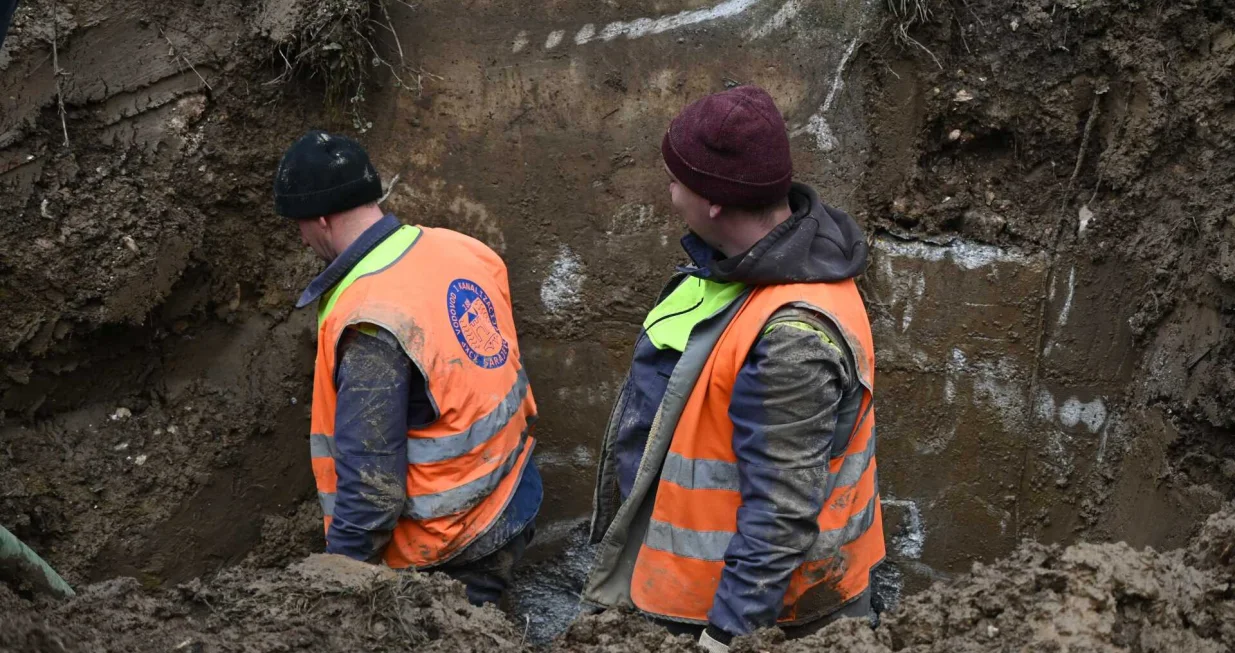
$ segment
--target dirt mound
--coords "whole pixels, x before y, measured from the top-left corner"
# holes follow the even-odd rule
[[[654,624],[640,614],[613,611],[581,617],[555,642],[550,650],[556,653],[621,653],[627,651],[653,651],[661,653],[690,653],[697,650],[690,638],[684,635],[675,637],[665,629]]]
[[[907,599],[898,612],[887,617],[877,632],[856,619],[832,625],[815,635],[782,645],[774,634],[762,634],[735,647],[735,651],[758,651],[770,648],[788,653],[822,650],[862,652],[905,651],[918,653],[941,652],[1048,650],[1065,651],[1221,652],[1235,649],[1235,577],[1228,562],[1235,522],[1235,503],[1213,516],[1188,549],[1162,553],[1148,549],[1137,551],[1125,544],[1081,544],[1065,548],[1026,542],[1014,555],[989,566],[976,563],[970,575],[937,585]],[[1218,550],[1226,550],[1225,564]]]
[[[519,649],[521,633],[497,610],[469,606],[459,584],[441,575],[400,574],[335,556],[316,555],[282,571],[228,570],[209,582],[194,581],[173,590],[144,590],[132,579],[112,580],[86,588],[78,598],[58,606],[27,605],[27,610],[9,618],[0,634],[0,651],[46,652],[123,651],[259,652],[299,650],[330,651],[482,650],[509,651]],[[0,606],[13,611],[20,601],[0,596]]]
[[[1137,551],[1125,544],[1080,544],[1065,548],[1026,542],[1013,556],[990,565],[975,564],[973,572],[909,597],[893,614],[884,614],[880,628],[873,630],[865,620],[844,620],[800,640],[786,641],[778,629],[734,641],[734,653],[802,653],[824,651],[843,653],[952,653],[1039,650],[1061,651],[1220,652],[1235,650],[1235,571],[1231,564],[1235,529],[1235,503],[1211,518],[1189,548],[1161,554],[1150,549]],[[676,638],[637,615],[610,613],[580,618],[552,650],[596,653],[621,650],[673,652],[692,650]]]
[[[1026,542],[1013,556],[991,565],[975,564],[972,573],[911,596],[874,631],[865,620],[840,621],[809,637],[787,642],[777,630],[737,640],[734,653],[831,651],[861,653],[900,651],[949,653],[998,650],[1057,650],[1221,653],[1235,648],[1235,566],[1231,565],[1235,510],[1234,502],[1210,519],[1188,549],[1162,553],[1123,544],[1081,544],[1066,548]],[[32,604],[0,589],[0,607],[10,617],[0,637],[0,651],[237,651],[314,650],[319,651],[472,650],[518,650],[528,648],[523,630],[495,610],[467,605],[460,585],[440,575],[400,574],[335,556],[315,555],[282,571],[234,568],[207,582],[196,580],[172,590],[144,589],[131,579],[109,581],[86,588],[76,599],[62,604]],[[690,637],[675,637],[637,614],[614,611],[579,618],[549,650],[562,653],[606,653],[630,650],[684,653],[694,650]]]

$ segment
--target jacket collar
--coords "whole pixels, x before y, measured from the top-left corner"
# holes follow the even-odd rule
[[[387,214],[367,229],[314,279],[303,292],[296,304],[296,308],[302,308],[315,301],[337,284],[362,260],[375,248],[403,225],[393,214]]]

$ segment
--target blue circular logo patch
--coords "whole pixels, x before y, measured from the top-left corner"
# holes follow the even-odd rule
[[[457,339],[470,360],[481,368],[494,369],[503,366],[509,357],[509,344],[499,331],[494,305],[483,289],[474,282],[464,279],[457,279],[451,283],[448,290],[447,305],[449,319]]]

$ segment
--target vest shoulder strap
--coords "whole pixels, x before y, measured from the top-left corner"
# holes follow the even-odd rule
[[[318,308],[318,320],[319,328],[330,313],[341,295],[358,279],[382,271],[398,260],[417,243],[422,233],[421,228],[405,225],[391,234],[354,266],[342,280],[326,292],[320,300]]]

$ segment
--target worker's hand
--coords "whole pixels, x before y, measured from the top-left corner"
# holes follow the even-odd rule
[[[710,635],[706,628],[701,634],[698,642],[698,646],[709,653],[728,653],[730,647]]]

